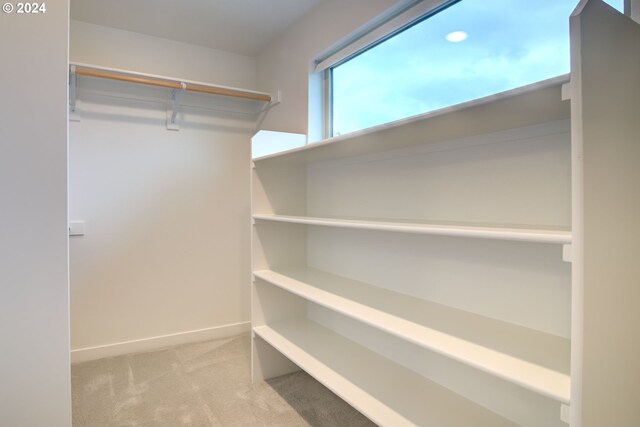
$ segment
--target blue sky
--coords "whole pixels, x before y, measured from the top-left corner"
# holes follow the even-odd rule
[[[462,0],[441,12],[333,69],[334,135],[341,134],[433,110],[549,78],[569,72],[568,18],[578,0]],[[457,43],[447,42],[446,35],[455,31],[464,31],[468,36],[466,40]],[[620,10],[624,0],[606,1]]]

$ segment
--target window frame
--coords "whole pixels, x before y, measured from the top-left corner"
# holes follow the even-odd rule
[[[322,84],[322,132],[321,139],[333,138],[333,100],[332,69],[385,41],[399,33],[423,21],[462,0],[405,0],[398,3],[347,37],[337,46],[323,55],[319,55],[312,63],[312,72],[321,76]]]
[[[430,18],[443,10],[464,0],[406,0],[399,2],[367,24],[354,32],[331,50],[317,57],[312,63],[312,72],[321,76],[322,84],[321,90],[322,94],[322,132],[321,139],[326,139],[334,137],[333,120],[333,69],[393,37],[403,31]],[[632,18],[636,17],[640,23],[640,0],[624,0],[624,14]]]
[[[405,0],[398,2],[368,23],[347,36],[329,50],[317,56],[311,63],[311,74],[316,82],[321,81],[321,87],[315,90],[320,90],[322,99],[321,114],[322,125],[320,135],[309,135],[309,142],[333,137],[333,109],[331,69],[369,49],[398,33],[436,13],[443,7],[447,7],[462,0]],[[313,120],[311,113],[308,120]]]

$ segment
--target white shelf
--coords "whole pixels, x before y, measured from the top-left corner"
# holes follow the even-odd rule
[[[571,232],[567,230],[535,228],[531,227],[494,226],[454,223],[422,222],[408,221],[404,222],[396,220],[392,221],[386,221],[366,219],[355,219],[297,216],[265,214],[254,214],[253,218],[259,220],[334,227],[422,234],[503,240],[560,244],[566,244],[571,243]]]
[[[353,342],[310,321],[298,319],[294,322],[255,327],[253,331],[272,346],[378,425],[395,427],[412,426],[466,427],[496,427],[517,425],[425,378]]]
[[[558,77],[423,114],[328,139],[298,148],[253,159],[257,168],[262,164],[281,163],[309,163],[387,151],[435,142],[460,138],[566,119],[570,117],[569,103],[562,101],[561,86],[569,81],[568,74]]]
[[[218,89],[224,92],[253,96],[264,97],[264,100],[259,100],[248,98],[244,98],[250,101],[260,102],[262,105],[266,102],[270,102],[271,96],[269,93],[256,91],[242,88],[220,85],[207,82],[195,81],[177,77],[152,74],[135,71],[84,63],[74,62],[69,62],[69,67],[77,67],[80,69],[84,69],[109,73],[114,73],[117,75],[157,80],[165,82],[179,82],[203,88]]]
[[[570,342],[566,339],[427,301],[323,272],[309,268],[289,271],[283,274],[269,270],[255,271],[254,276],[308,300],[428,349],[563,403],[570,403],[569,354]]]

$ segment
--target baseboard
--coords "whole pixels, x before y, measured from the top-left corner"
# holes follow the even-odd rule
[[[92,347],[82,348],[71,350],[71,363],[77,363],[125,354],[155,350],[174,345],[203,341],[213,339],[230,337],[244,333],[249,332],[250,328],[250,322],[242,322],[238,323],[207,328],[160,336],[146,338]]]

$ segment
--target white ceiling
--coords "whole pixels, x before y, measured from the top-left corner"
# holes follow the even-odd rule
[[[213,48],[246,55],[254,56],[294,22],[323,0],[71,0],[71,18],[77,20]]]

